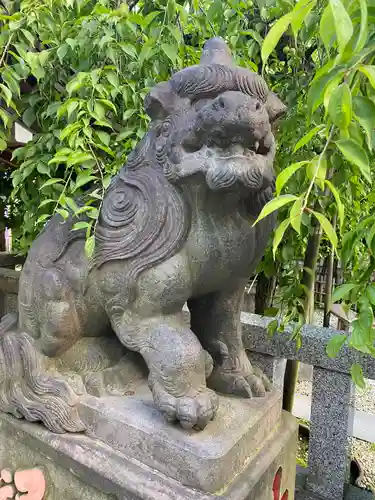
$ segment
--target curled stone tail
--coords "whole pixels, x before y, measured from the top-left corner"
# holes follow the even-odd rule
[[[30,421],[40,421],[50,430],[55,433],[78,432],[86,430],[79,417],[78,410],[78,396],[64,376],[56,372],[52,372],[47,369],[46,359],[37,349],[34,341],[27,333],[17,333],[9,330],[16,324],[17,318],[5,317],[0,323],[0,410],[13,415],[18,418],[24,418]]]

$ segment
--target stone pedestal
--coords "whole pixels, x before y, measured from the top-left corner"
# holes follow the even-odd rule
[[[293,500],[296,462],[297,426],[293,417],[281,412],[281,396],[276,390],[262,399],[246,400],[221,396],[219,413],[203,432],[186,431],[166,423],[154,406],[146,384],[142,383],[125,397],[88,398],[82,403],[81,414],[88,427],[86,435],[52,434],[39,424],[31,423],[0,413],[0,471],[5,470],[10,474],[8,483],[0,483],[0,500],[3,488],[10,486],[21,492],[13,475],[15,471],[26,471],[26,479],[33,477],[33,484],[45,479],[45,491],[36,496],[32,500],[102,500],[106,499],[205,500],[219,498],[235,500]]]

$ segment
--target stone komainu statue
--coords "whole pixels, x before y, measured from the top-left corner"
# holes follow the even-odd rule
[[[127,163],[113,179],[105,195],[96,230],[95,252],[90,263],[84,253],[84,234],[71,230],[75,221],[53,217],[31,247],[20,278],[18,320],[8,314],[0,324],[0,409],[17,417],[42,422],[53,432],[76,432],[84,429],[79,413],[79,402],[87,393],[99,395],[116,385],[134,362],[129,351],[138,352],[147,364],[149,384],[156,406],[171,421],[178,420],[184,428],[203,429],[214,416],[218,406],[216,391],[247,397],[264,395],[269,386],[266,378],[250,363],[243,347],[239,317],[242,297],[247,280],[261,257],[274,223],[274,217],[268,217],[253,227],[253,222],[266,202],[271,199],[274,185],[273,163],[276,148],[270,124],[286,110],[259,75],[234,66],[228,49],[222,39],[213,39],[206,43],[200,64],[178,72],[168,82],[157,84],[146,99],[145,108],[151,119],[149,131],[131,155]],[[192,324],[188,327],[181,312],[186,302],[190,310]]]

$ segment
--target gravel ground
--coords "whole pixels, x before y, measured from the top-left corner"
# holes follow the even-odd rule
[[[352,438],[352,456],[356,458],[361,464],[364,472],[364,476],[360,486],[368,488],[375,492],[375,444]],[[366,380],[366,389],[362,390],[357,389],[355,397],[354,405],[356,409],[375,415],[375,380]],[[297,394],[311,397],[312,386],[311,382],[301,381],[297,387]],[[321,326],[323,322],[323,313],[320,311],[315,311],[314,324]],[[337,329],[337,319],[331,316],[330,326]]]

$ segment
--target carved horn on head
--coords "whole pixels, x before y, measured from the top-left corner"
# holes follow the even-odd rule
[[[285,114],[287,110],[287,108],[277,96],[273,92],[269,92],[269,93],[266,100],[266,107],[271,123],[277,120]]]
[[[204,46],[200,62],[201,65],[219,64],[224,66],[233,67],[234,65],[233,58],[229,48],[225,42],[221,37],[216,37],[207,41]]]

